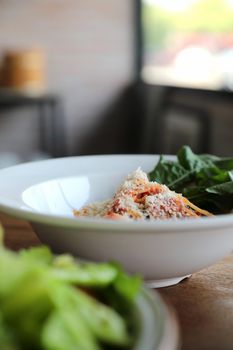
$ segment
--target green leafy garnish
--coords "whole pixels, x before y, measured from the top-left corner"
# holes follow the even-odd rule
[[[15,253],[1,246],[0,252],[0,342],[2,350],[97,350],[114,348],[131,349],[133,342],[131,311],[141,287],[141,278],[127,275],[119,266],[111,263],[96,264],[92,263],[79,263],[70,255],[54,256],[48,247],[33,248]]]
[[[193,152],[189,146],[184,146],[177,152],[177,159],[174,161],[167,160],[161,155],[159,161],[153,170],[148,174],[151,181],[155,181],[167,185],[170,189],[181,193],[196,205],[213,213],[218,214],[230,212],[233,208],[233,158],[222,158],[208,154],[204,154],[198,155]]]

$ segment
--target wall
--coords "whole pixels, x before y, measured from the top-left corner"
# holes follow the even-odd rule
[[[93,153],[98,150],[98,144],[102,144],[101,151],[111,152],[118,151],[118,145],[121,138],[121,115],[115,116],[113,126],[116,133],[110,132],[109,137],[107,130],[104,134],[100,132],[109,114],[107,110],[113,105],[125,86],[133,79],[133,21],[132,0],[14,0],[0,0],[0,54],[7,48],[24,48],[38,46],[44,48],[47,56],[47,74],[48,90],[62,95],[64,100],[68,154],[74,154]],[[12,151],[17,150],[24,154],[37,148],[38,141],[37,124],[36,120],[33,116],[33,111],[26,110],[1,113],[0,126],[0,151]],[[88,140],[92,141],[91,148]]]

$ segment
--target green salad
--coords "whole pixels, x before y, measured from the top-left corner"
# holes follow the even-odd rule
[[[3,236],[1,230],[0,246],[0,350],[89,350],[112,349],[132,349],[134,337],[133,305],[141,287],[141,279],[137,276],[130,277],[118,265],[109,263],[96,264],[92,263],[77,263],[71,255],[54,256],[48,247],[44,246],[20,251],[16,253],[5,248],[2,242]]]
[[[198,155],[193,152],[189,146],[184,146],[177,152],[176,160],[172,161],[168,160],[162,155],[161,155],[158,163],[153,170],[148,174],[151,181],[155,181],[167,185],[170,189],[181,193],[193,203],[199,207],[215,214],[229,213],[233,208],[233,158],[222,158],[209,154],[204,154]]]

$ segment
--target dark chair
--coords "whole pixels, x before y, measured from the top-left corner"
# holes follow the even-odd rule
[[[200,106],[185,100],[180,102],[175,101],[174,96],[175,88],[164,86],[145,86],[146,92],[144,96],[144,114],[143,118],[144,122],[144,130],[142,134],[141,153],[176,153],[177,149],[169,149],[168,144],[167,135],[169,124],[172,120],[172,116],[171,112],[175,115],[179,115],[188,120],[194,121],[197,125],[198,132],[196,134],[195,151],[199,153],[209,153],[211,149],[211,116],[208,110],[200,103]],[[175,143],[177,147],[181,146],[183,142],[189,144],[188,134],[184,142],[185,138],[179,140],[179,134],[175,129],[171,131],[173,139],[177,139]]]

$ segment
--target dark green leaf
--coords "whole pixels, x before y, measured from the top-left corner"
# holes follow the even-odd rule
[[[189,181],[192,174],[192,172],[187,171],[183,166],[178,163],[179,162],[165,160],[163,156],[161,156],[158,163],[152,172],[149,173],[149,177],[151,181],[155,181],[162,184],[166,184],[169,188],[174,189],[176,189],[180,187]]]
[[[192,202],[202,208],[214,213],[224,213],[233,209],[233,158],[222,158],[209,154],[204,154],[198,155],[193,152],[189,146],[183,146],[178,152],[177,157],[177,161],[168,161],[162,156],[153,171],[149,174],[150,179],[166,185],[171,189],[180,192]]]
[[[206,188],[206,192],[219,195],[229,196],[233,195],[233,182],[231,181],[224,183],[213,186]]]
[[[126,274],[122,271],[121,273],[120,271],[114,283],[114,286],[115,290],[125,298],[130,301],[133,301],[138,293],[140,289],[142,284],[142,280],[140,276],[133,276],[133,277]]]
[[[214,162],[216,165],[217,166],[221,169],[226,170],[233,170],[233,158],[223,158],[215,161]]]
[[[208,200],[209,201],[205,203],[207,203],[209,208],[212,208],[211,212],[215,214],[219,214],[220,213],[225,214],[223,213],[228,213],[232,210],[233,206],[233,197],[231,196],[217,196],[213,194],[209,194],[208,197],[206,197]],[[203,203],[204,205],[206,204],[204,203]]]
[[[200,154],[199,156],[205,163],[214,162],[214,163],[222,158],[219,157],[211,154]]]
[[[213,162],[212,157],[206,155],[200,156],[199,156],[194,153],[193,152],[189,146],[183,146],[178,152],[177,156],[180,164],[186,169],[190,171],[199,171],[205,167],[214,166]]]
[[[200,171],[196,173],[196,181],[199,186],[205,186],[205,187],[221,183],[226,182],[227,182],[231,179],[228,171],[222,170],[215,166],[213,167],[208,167],[204,168]]]

